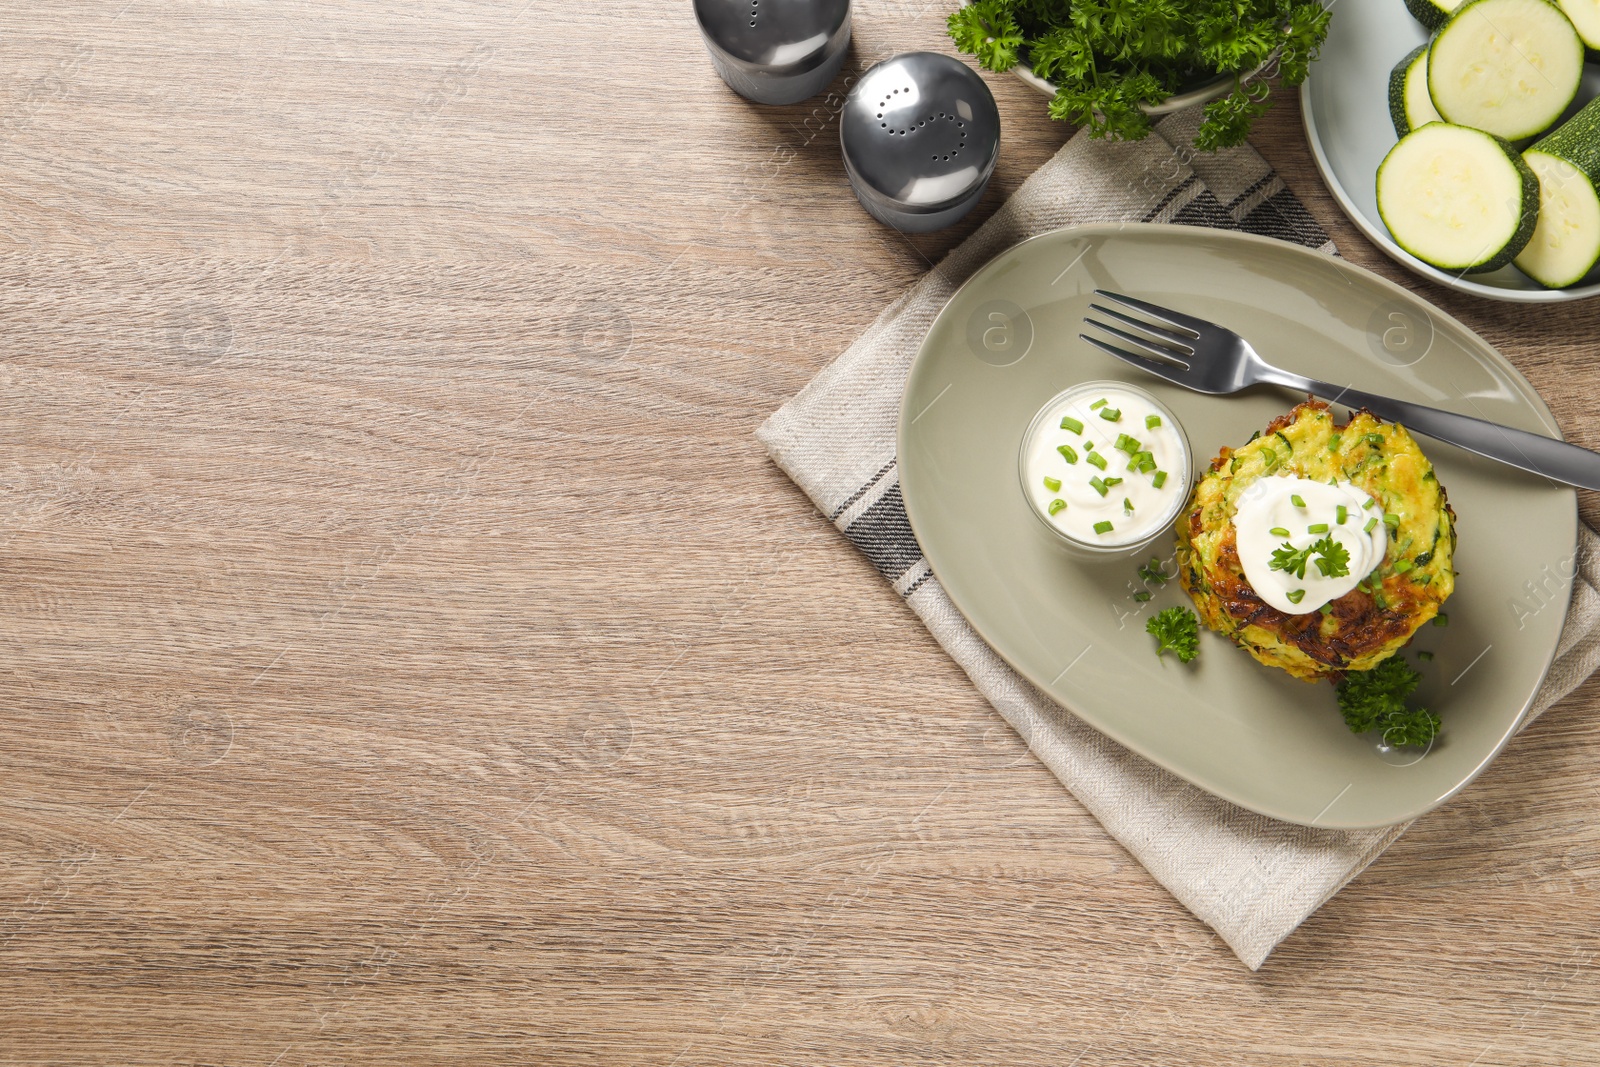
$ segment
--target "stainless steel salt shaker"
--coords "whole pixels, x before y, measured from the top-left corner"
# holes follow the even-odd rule
[[[950,55],[914,51],[878,63],[865,72],[848,97],[841,119],[840,134],[844,161],[852,187],[865,210],[887,225],[906,232],[928,232],[954,224],[979,202],[997,162],[1000,126],[998,108],[988,87],[976,72]]]
[[[817,94],[833,80],[845,57],[851,34],[850,0],[694,0],[695,14],[714,67],[731,88],[750,100],[765,104],[791,104]]]

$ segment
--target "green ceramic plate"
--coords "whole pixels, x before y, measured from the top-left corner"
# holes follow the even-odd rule
[[[1014,473],[1022,435],[1039,406],[1066,386],[1088,379],[1122,379],[1151,391],[1180,416],[1201,466],[1223,445],[1237,445],[1302,398],[1266,387],[1225,399],[1191,393],[1121,364],[1076,339],[1095,287],[1128,293],[1227,325],[1247,337],[1265,357],[1287,369],[1552,435],[1559,429],[1528,382],[1468,328],[1399,287],[1355,266],[1290,244],[1247,235],[1179,226],[1127,224],[1064,229],[1020,243],[984,267],[952,298],[929,331],[909,377],[898,430],[902,488],[912,526],[937,577],[979,634],[1028,680],[1081,718],[1148,759],[1234,803],[1275,818],[1321,827],[1373,827],[1405,821],[1443,802],[1480,772],[1516,730],[1550,665],[1562,627],[1575,560],[1576,493],[1423,438],[1458,518],[1457,588],[1447,605],[1448,627],[1424,627],[1405,653],[1425,676],[1417,697],[1443,717],[1443,732],[1428,751],[1385,749],[1375,738],[1348,733],[1329,685],[1304,683],[1262,666],[1215,634],[1203,633],[1199,659],[1187,666],[1157,655],[1143,624],[1152,612],[1189,601],[1174,581],[1141,604],[1136,567],[1148,553],[1089,563],[1067,554],[1032,515]],[[1156,543],[1170,561],[1170,538]]]

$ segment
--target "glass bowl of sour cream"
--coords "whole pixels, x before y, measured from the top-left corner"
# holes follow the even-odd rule
[[[1106,380],[1077,384],[1055,395],[1037,412],[1023,437],[1017,464],[1023,493],[1036,517],[1060,542],[1079,553],[1096,556],[1128,554],[1142,548],[1169,529],[1188,499],[1193,479],[1190,446],[1184,429],[1168,407],[1144,390],[1121,382]]]

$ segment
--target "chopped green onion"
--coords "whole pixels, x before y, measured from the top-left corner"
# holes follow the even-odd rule
[[[1420,650],[1417,654],[1419,660],[1424,661],[1432,661],[1434,658],[1434,653],[1426,650]]]
[[[1151,599],[1153,595],[1150,591],[1147,590],[1134,594],[1133,599],[1138,602],[1145,602]]]
[[[1397,528],[1400,524],[1400,517],[1394,513],[1386,513],[1383,517],[1383,522],[1388,526],[1392,528]]]
[[[1342,435],[1338,433],[1335,433],[1330,436],[1329,443],[1329,450],[1332,451],[1337,450],[1342,439]]]
[[[1100,453],[1090,452],[1086,457],[1088,463],[1103,471],[1107,469],[1107,462]]]
[[[1057,450],[1069,464],[1076,464],[1078,461],[1078,453],[1069,445],[1064,444],[1057,447]]]
[[[1272,527],[1269,531],[1272,535],[1286,538],[1291,536],[1291,532],[1286,528],[1280,527]]]
[[[1370,517],[1363,528],[1363,532],[1370,533],[1375,528],[1379,521],[1376,517]]]
[[[1122,478],[1113,476],[1104,479],[1104,484],[1109,487],[1121,484],[1123,480]]]
[[[1162,426],[1162,420],[1160,416],[1156,414],[1151,414],[1146,416],[1145,423],[1147,429],[1153,429]]]
[[[1152,483],[1153,487],[1159,489],[1164,485],[1167,477],[1167,472],[1159,470],[1157,470],[1153,476]]]
[[[1125,513],[1132,515],[1134,507],[1130,499],[1125,497],[1123,503]]]
[[[1363,505],[1363,510],[1368,510],[1375,506],[1377,502],[1375,498],[1369,497]]]
[[[1383,435],[1380,433],[1369,433],[1364,436],[1364,442],[1371,446],[1376,447],[1383,445]]]
[[[1449,625],[1448,614],[1441,612],[1436,615],[1432,621],[1432,625],[1439,627],[1444,627]]]
[[[1062,499],[1058,498],[1051,501],[1047,509],[1049,514],[1053,516],[1068,507],[1067,502]]]
[[[1123,451],[1127,454],[1133,455],[1140,451],[1141,442],[1125,433],[1119,433],[1118,437],[1114,445],[1116,449]]]
[[[1096,410],[1108,404],[1108,400],[1104,398],[1101,398],[1090,405],[1090,410]]]
[[[1090,480],[1090,484],[1100,496],[1105,497],[1108,491],[1106,483],[1097,476],[1092,476]]]
[[[1113,531],[1113,525],[1108,519],[1095,523],[1094,530],[1097,534],[1104,534]]]
[[[1156,463],[1152,453],[1145,451],[1137,454],[1134,458],[1135,467],[1141,473],[1147,474],[1153,472],[1156,468]]]
[[[1407,559],[1401,559],[1394,561],[1393,570],[1397,573],[1402,574],[1411,570],[1413,566],[1412,560]]]
[[[1329,532],[1329,524],[1323,523],[1315,524],[1307,526],[1308,533],[1317,534],[1324,534]]]
[[[1068,430],[1076,434],[1081,434],[1083,430],[1083,423],[1080,421],[1070,416],[1065,416],[1061,421],[1060,428]]]
[[[1298,604],[1303,600],[1305,593],[1305,589],[1297,589],[1286,592],[1286,597],[1291,603]]]
[[[1325,603],[1318,609],[1323,616],[1327,616],[1331,615],[1333,610],[1331,602]]]
[[[1099,412],[1100,417],[1106,421],[1115,422],[1119,421],[1121,416],[1120,409],[1106,407],[1101,409]]]
[[[1347,509],[1345,505],[1341,504],[1336,507],[1336,523],[1343,524],[1347,521],[1348,515]]]
[[[1058,491],[1062,484],[1060,480],[1046,475],[1043,479],[1044,486],[1051,491]]]

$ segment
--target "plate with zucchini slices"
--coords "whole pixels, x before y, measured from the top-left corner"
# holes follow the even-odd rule
[[[1397,262],[1441,285],[1495,299],[1525,302],[1556,302],[1600,295],[1600,4],[1590,0],[1343,0],[1321,53],[1302,89],[1303,118],[1316,165],[1339,205],[1364,234]]]

